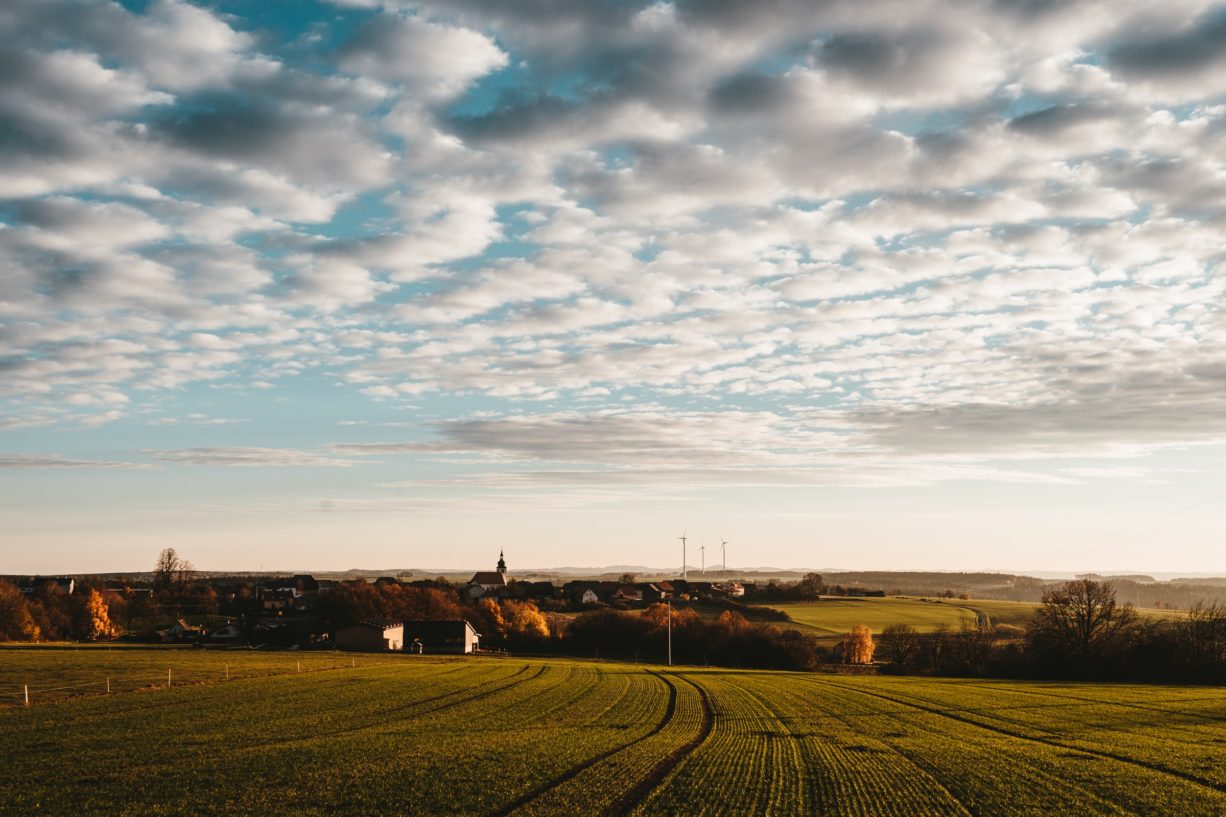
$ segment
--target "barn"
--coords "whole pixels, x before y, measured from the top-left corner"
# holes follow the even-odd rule
[[[420,643],[422,654],[470,654],[478,649],[480,636],[466,619],[437,621],[404,621],[404,647],[406,651],[417,652],[416,644]]]
[[[398,621],[366,620],[354,625],[338,629],[335,634],[334,641],[337,649],[370,652],[397,651],[403,648],[404,640],[404,624]]]

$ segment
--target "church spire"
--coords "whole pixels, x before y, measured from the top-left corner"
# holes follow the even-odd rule
[[[503,552],[500,548],[500,554],[499,559],[497,565],[497,572],[505,574],[507,570]]]

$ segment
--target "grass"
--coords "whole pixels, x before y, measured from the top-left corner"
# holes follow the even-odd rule
[[[977,615],[967,602],[932,600],[904,597],[869,598],[849,597],[826,597],[816,601],[773,604],[768,606],[788,613],[796,629],[821,637],[843,636],[856,624],[865,624],[877,634],[889,624],[907,624],[922,632],[932,632],[942,626],[957,630],[965,620],[971,627],[977,623]]]
[[[1226,814],[1226,689],[832,676],[777,672],[656,667],[563,660],[366,656],[314,654],[133,650],[0,649],[0,686],[35,675],[50,684],[115,674],[152,675],[169,660],[198,683],[0,708],[0,767],[6,771],[0,815],[336,814],[539,815],[590,813],[597,815],[1009,815]],[[240,677],[218,680],[216,661],[225,659]],[[299,673],[296,660],[321,662]]]
[[[787,612],[793,621],[785,625],[829,641],[846,634],[855,624],[865,624],[877,635],[890,624],[908,624],[923,633],[932,632],[943,626],[956,631],[965,623],[975,627],[983,616],[990,625],[1003,624],[1024,626],[1038,605],[1032,602],[974,599],[969,600],[909,597],[825,597],[815,601],[771,604],[766,606]],[[1148,609],[1139,609],[1138,613],[1147,618],[1173,618],[1186,614],[1179,611]]]

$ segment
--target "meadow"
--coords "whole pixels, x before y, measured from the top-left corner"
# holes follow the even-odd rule
[[[971,601],[906,597],[824,597],[819,600],[764,605],[787,613],[792,621],[787,626],[820,638],[841,637],[857,624],[865,624],[876,634],[890,624],[907,624],[924,633],[932,632],[943,626],[956,632],[964,625],[976,627],[982,615],[991,623],[1018,623],[1030,615],[1036,605],[1022,602]]]
[[[1024,626],[1038,605],[1034,603],[1003,600],[898,597],[825,597],[813,601],[774,603],[763,605],[787,613],[792,621],[780,625],[801,631],[826,642],[843,637],[855,624],[866,624],[876,635],[891,624],[907,624],[920,633],[931,633],[942,627],[957,633],[964,625],[972,628],[1002,624]],[[1146,619],[1176,618],[1184,614],[1179,611],[1147,609],[1137,610]]]
[[[1220,688],[883,678],[555,660],[233,652],[0,649],[0,691],[8,693],[25,678],[81,684],[110,675],[147,676],[149,684],[108,695],[87,686],[0,709],[0,761],[5,783],[0,815],[74,814],[533,815],[588,813],[599,815],[1013,815],[1226,814],[1226,691]],[[180,672],[183,684],[158,684],[167,669]]]

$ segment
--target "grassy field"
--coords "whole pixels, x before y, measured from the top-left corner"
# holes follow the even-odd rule
[[[1226,814],[1226,689],[1056,684],[837,676],[508,658],[364,657],[279,653],[7,649],[0,651],[0,691],[29,677],[77,683],[123,673],[156,679],[169,660],[196,683],[76,697],[0,709],[0,766],[4,771],[0,815],[74,814],[537,815],[584,813],[599,815],[1013,815]],[[229,682],[217,676],[218,661],[232,670]]]
[[[909,597],[824,597],[820,600],[764,605],[788,613],[793,622],[780,625],[794,628],[828,642],[843,637],[855,624],[865,624],[877,635],[890,624],[908,624],[923,633],[933,632],[942,626],[957,632],[964,623],[973,627],[981,623],[1023,626],[1038,605],[1030,602],[973,599],[969,600]],[[1186,615],[1181,611],[1138,609],[1138,613],[1147,618],[1171,618]]]
[[[773,604],[768,606],[788,613],[796,629],[821,637],[843,636],[856,624],[865,624],[877,634],[889,624],[907,624],[922,632],[931,632],[943,626],[957,631],[964,621],[973,628],[978,622],[977,602],[950,600],[925,600],[907,597],[868,598],[848,597],[828,597],[816,601]],[[1034,605],[1024,605],[1027,615]],[[1007,602],[997,602],[993,605],[1012,604]],[[996,618],[988,613],[994,624]]]

